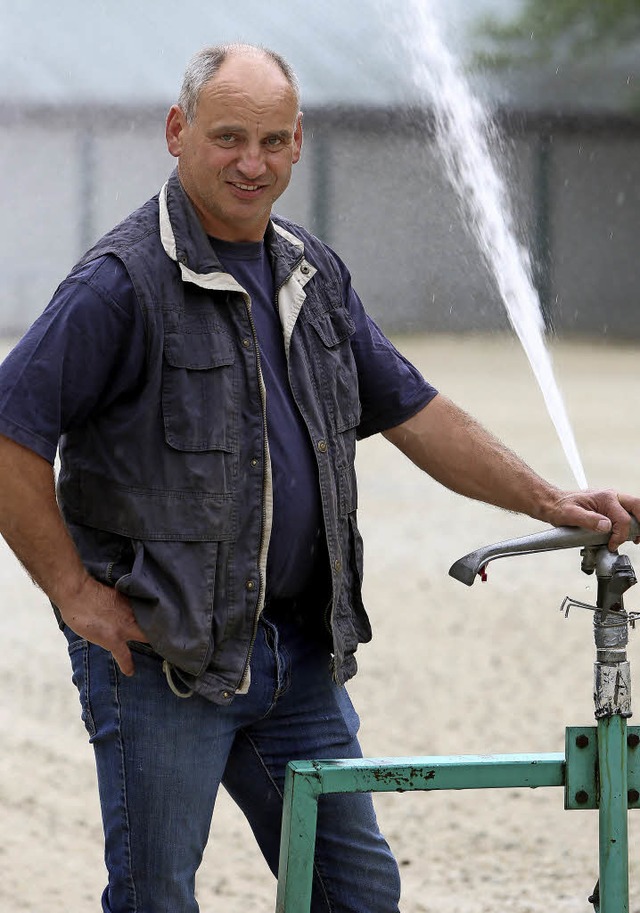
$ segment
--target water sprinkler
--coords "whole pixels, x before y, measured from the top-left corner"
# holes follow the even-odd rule
[[[478,549],[455,562],[448,573],[470,587],[478,575],[486,581],[486,568],[490,561],[506,557],[580,547],[582,559],[582,571],[587,574],[596,573],[598,584],[597,602],[595,606],[567,597],[563,601],[561,609],[567,617],[571,608],[583,608],[594,612],[594,635],[596,650],[594,697],[596,719],[619,715],[625,717],[631,716],[630,703],[631,698],[629,665],[626,659],[629,626],[633,627],[640,616],[638,612],[627,613],[624,608],[623,594],[638,581],[628,556],[608,550],[609,533],[598,533],[575,527],[558,527],[531,535],[504,541]],[[627,542],[640,537],[640,524],[632,517]]]
[[[477,575],[484,576],[489,562],[498,558],[572,548],[577,547],[592,550],[606,545],[610,537],[610,533],[599,533],[576,527],[557,527],[527,536],[508,540],[484,547],[472,552],[455,562],[449,570],[449,575],[471,587]],[[632,517],[628,541],[638,538],[640,534],[640,523]],[[583,566],[586,573],[590,572]],[[595,568],[594,563],[591,572]]]
[[[626,652],[630,627],[634,627],[640,612],[628,613],[624,607],[624,593],[636,583],[637,579],[629,558],[607,548],[609,535],[571,527],[559,527],[528,536],[505,541],[480,548],[455,562],[448,573],[470,587],[478,575],[485,581],[488,562],[500,558],[576,547],[581,549],[582,572],[596,575],[598,584],[596,606],[566,596],[560,609],[567,615],[572,608],[586,609],[594,613],[593,629],[596,651],[593,692],[597,730],[577,733],[567,730],[565,804],[567,808],[599,808],[600,877],[589,899],[597,913],[628,913],[628,850],[627,809],[639,806],[640,794],[634,779],[639,738],[637,732],[628,734],[626,721],[631,715],[631,677]],[[640,524],[632,517],[627,541],[637,539],[640,534]]]
[[[597,656],[594,692],[597,726],[566,727],[564,753],[505,754],[296,760],[289,762],[285,779],[276,913],[310,913],[319,796],[335,793],[390,792],[508,788],[563,787],[566,809],[599,809],[599,880],[588,899],[597,913],[629,913],[628,841],[627,810],[640,808],[640,727],[626,727],[631,711],[629,665],[626,658],[628,630],[640,613],[626,614],[622,595],[637,581],[629,559],[607,549],[609,535],[566,526],[484,547],[455,562],[449,574],[470,586],[478,575],[486,576],[487,563],[497,558],[577,547],[582,550],[582,571],[596,574],[598,581],[597,605],[593,606],[566,597],[562,606],[565,615],[572,607],[593,610]],[[640,523],[633,519],[628,539],[640,537]]]

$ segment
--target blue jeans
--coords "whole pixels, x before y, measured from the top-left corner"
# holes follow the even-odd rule
[[[361,757],[357,736],[359,721],[345,689],[333,683],[329,669],[329,653],[294,621],[270,622],[263,618],[260,623],[251,663],[251,685],[247,695],[238,695],[229,706],[220,707],[197,695],[182,700],[169,689],[160,658],[151,652],[135,651],[135,676],[123,677],[109,653],[67,631],[74,681],[79,691],[83,719],[94,747],[105,836],[105,855],[109,881],[102,898],[102,913],[198,913],[194,881],[208,837],[218,787],[221,782],[247,818],[271,871],[277,875],[284,775],[288,760]],[[398,913],[399,877],[396,863],[378,828],[370,795],[344,794],[320,798],[312,907],[312,913]]]

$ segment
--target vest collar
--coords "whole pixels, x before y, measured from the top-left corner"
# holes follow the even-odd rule
[[[211,245],[192,204],[182,186],[176,168],[159,193],[159,225],[161,241],[165,251],[170,258],[179,264],[183,280],[211,290],[243,291],[236,281],[224,271]],[[304,258],[304,246],[302,241],[272,218],[268,224],[265,239],[274,268],[274,277],[277,288],[283,285],[300,266]],[[307,263],[304,278],[308,280],[315,270]]]

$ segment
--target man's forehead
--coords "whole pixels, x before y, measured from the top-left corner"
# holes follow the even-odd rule
[[[209,119],[231,121],[257,118],[261,119],[268,118],[283,119],[287,122],[294,119],[298,112],[296,96],[283,74],[280,79],[266,80],[260,77],[254,72],[251,79],[245,80],[229,77],[221,71],[215,77],[203,86],[198,100],[197,113]]]
[[[290,103],[295,105],[295,95],[286,81],[281,84],[269,84],[260,79],[250,82],[244,82],[226,78],[220,74],[203,86],[200,95],[200,100],[213,102],[220,106],[229,107],[254,103],[263,106],[285,104]]]
[[[221,93],[238,91],[251,93],[262,92],[266,94],[275,92],[279,94],[294,96],[294,91],[286,76],[274,61],[257,50],[231,53],[221,65],[217,73],[204,88],[208,87]]]

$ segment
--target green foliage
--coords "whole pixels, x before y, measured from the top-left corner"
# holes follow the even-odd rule
[[[537,61],[555,59],[577,59],[594,54],[605,54],[610,50],[628,46],[640,41],[640,0],[526,0],[519,17],[506,24],[493,17],[483,17],[477,28],[478,35],[494,46],[476,55],[476,62],[498,68],[520,61]]]

